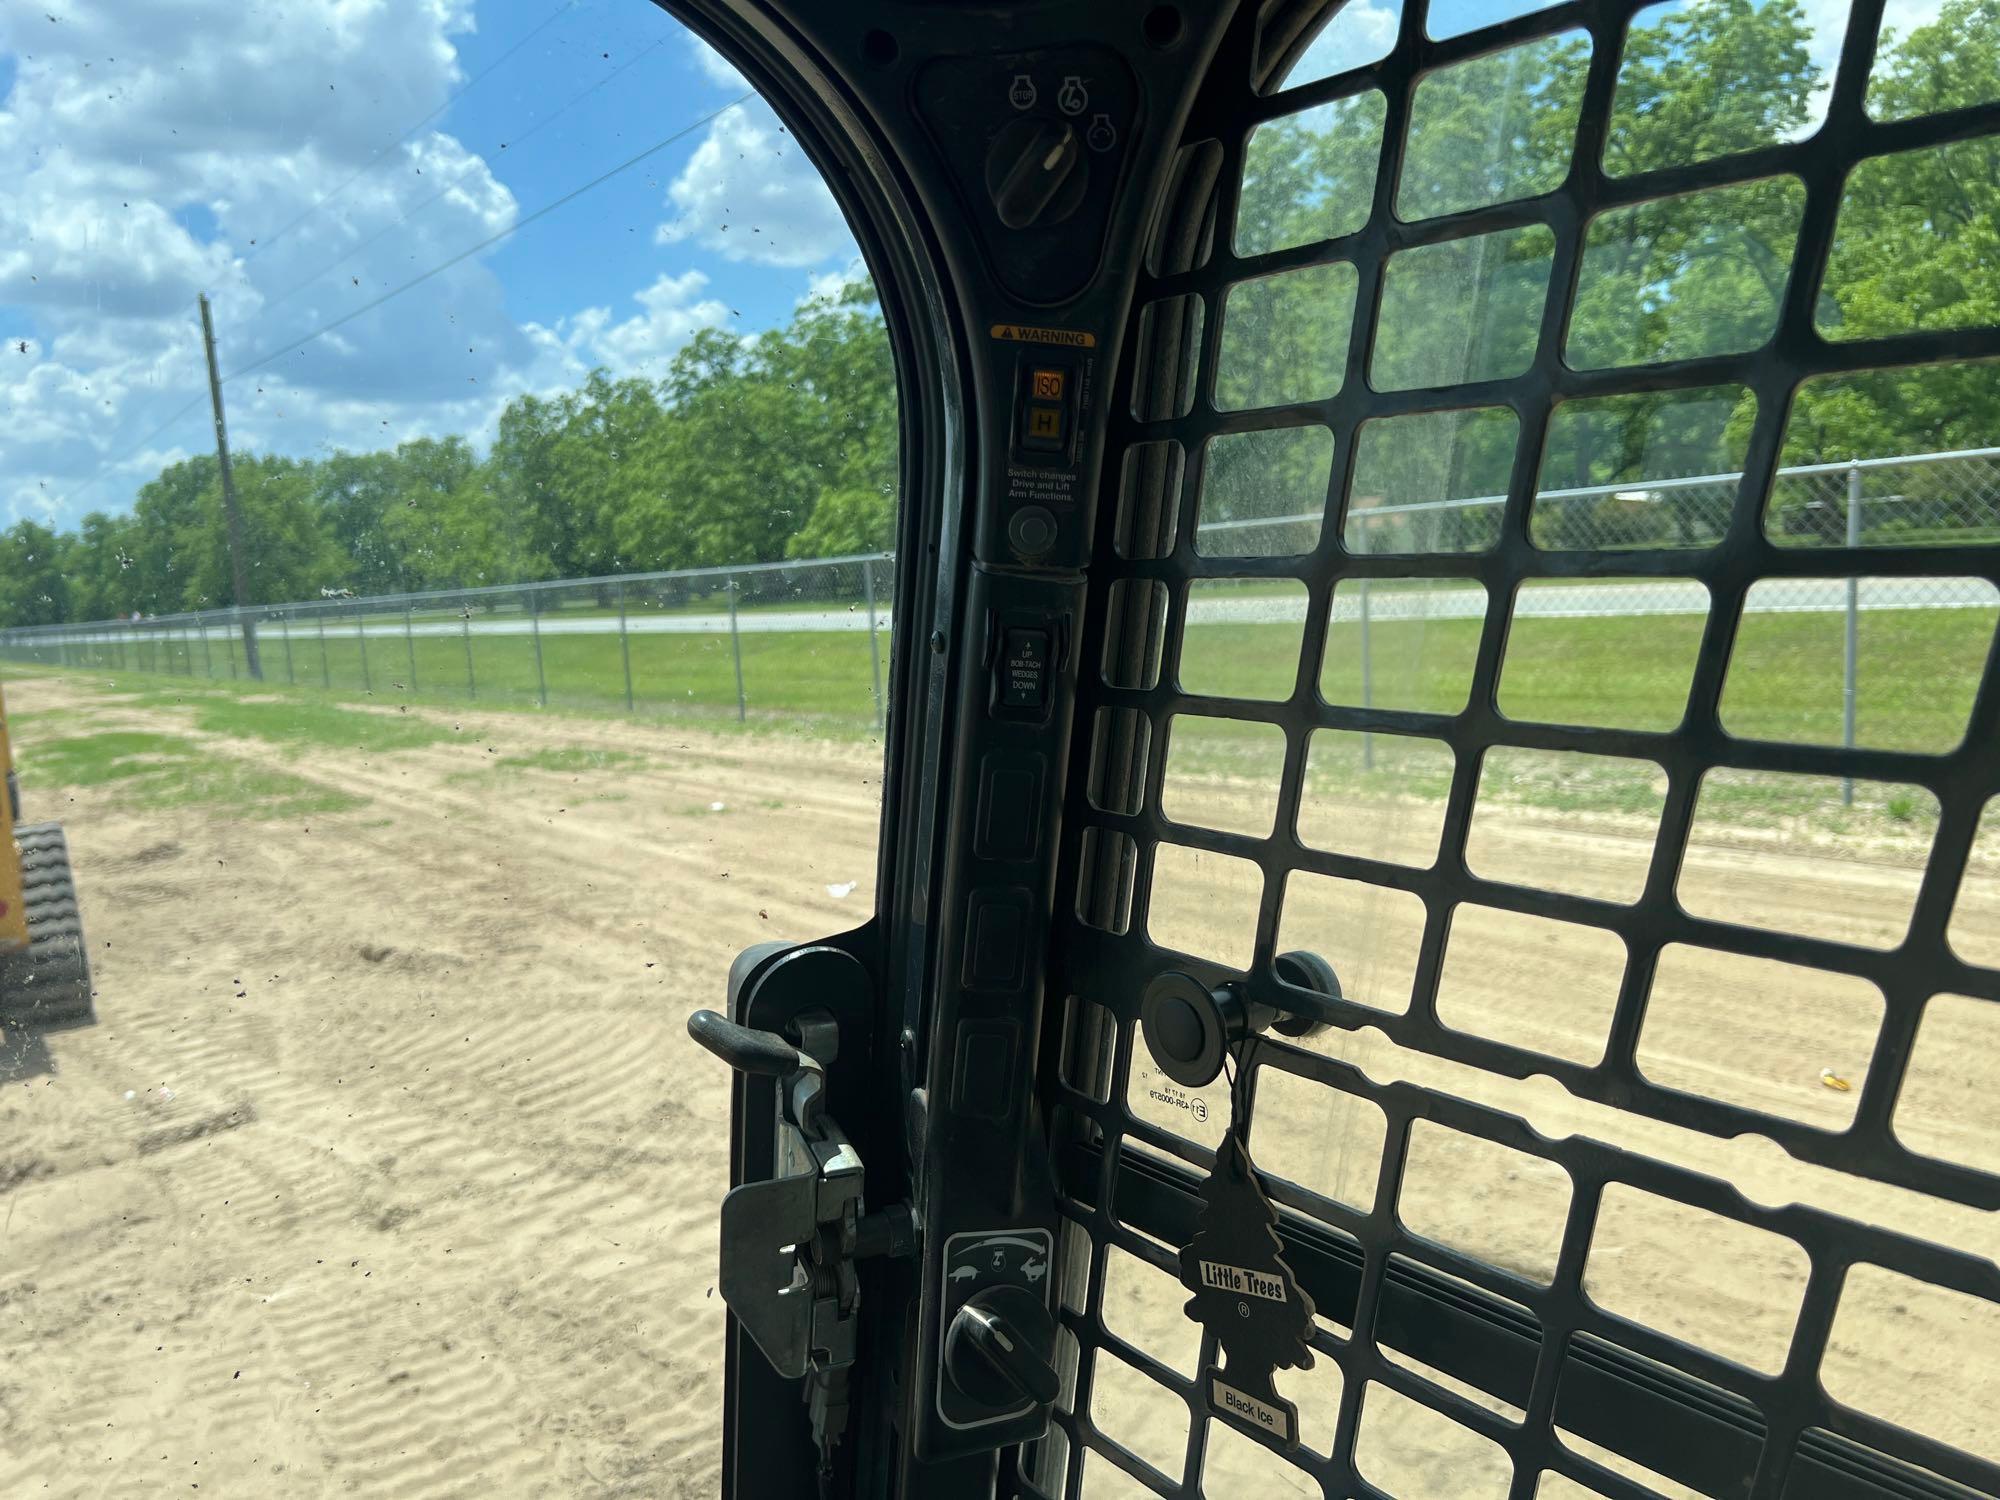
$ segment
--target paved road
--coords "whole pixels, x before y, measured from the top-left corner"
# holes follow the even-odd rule
[[[1709,594],[1701,584],[1683,579],[1644,584],[1602,583],[1552,584],[1523,590],[1516,616],[1563,619],[1706,614]],[[2000,605],[2000,591],[1982,579],[1863,580],[1857,598],[1860,610],[1973,608]],[[1486,607],[1483,589],[1472,584],[1420,589],[1378,585],[1367,592],[1370,616],[1377,621],[1480,618]],[[1189,610],[1193,624],[1293,623],[1305,618],[1304,588],[1295,594],[1198,597]],[[1754,587],[1747,605],[1750,613],[1838,612],[1847,608],[1847,581],[1839,579],[1770,580]],[[859,607],[800,611],[742,611],[736,619],[742,633],[864,633],[871,627],[868,611]],[[524,615],[475,616],[467,619],[418,620],[407,627],[416,637],[529,636],[537,625]],[[732,627],[728,614],[629,615],[626,628],[634,635],[727,635]],[[616,616],[545,616],[537,623],[543,636],[616,635],[620,626]],[[401,637],[407,626],[400,619],[378,616],[361,622],[328,619],[328,638]],[[1351,582],[1336,591],[1335,619],[1359,619],[1363,592]],[[294,639],[316,639],[320,622],[306,619],[289,626]],[[259,626],[260,638],[278,642],[285,628],[268,620]],[[109,634],[94,632],[65,636],[70,642],[110,640]],[[885,633],[893,625],[887,609],[875,612],[874,626]],[[225,621],[210,621],[210,632],[228,628]]]

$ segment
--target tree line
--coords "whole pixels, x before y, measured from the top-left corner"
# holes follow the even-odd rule
[[[217,459],[206,454],[175,463],[142,487],[129,515],[88,514],[71,534],[25,520],[0,534],[0,625],[27,625],[308,600],[330,589],[370,595],[877,551],[890,545],[895,505],[897,401],[886,333],[866,282],[804,305],[787,325],[752,339],[704,329],[676,354],[658,381],[594,372],[580,388],[554,397],[521,395],[504,407],[490,451],[482,459],[463,437],[421,438],[384,451],[306,458],[232,454],[247,574],[243,600],[233,592]]]
[[[864,284],[751,341],[704,330],[652,381],[595,374],[577,392],[511,402],[483,459],[461,437],[412,441],[388,452],[307,459],[246,455],[237,460],[252,604],[311,598],[329,586],[369,594],[842,554],[888,546],[893,522],[897,419],[887,334]],[[1640,203],[1602,215],[1589,227],[1562,353],[1577,368],[1627,367],[1754,349],[1770,335],[1794,260],[1804,189],[1780,176]],[[2000,325],[2000,134],[1864,161],[1846,183],[1814,321],[1831,341]],[[1625,39],[1604,147],[1604,170],[1626,177],[1711,161],[1801,137],[1829,88],[1800,0],[1703,0],[1643,13]],[[1572,31],[1437,70],[1418,82],[1395,208],[1410,221],[1549,192],[1570,171],[1591,41]],[[234,604],[213,459],[176,463],[143,488],[129,516],[90,515],[68,536],[25,522],[0,535],[0,623],[28,624]],[[1370,380],[1382,388],[1446,386],[1519,374],[1533,356],[1553,260],[1553,235],[1532,226],[1405,251],[1388,262]],[[1368,92],[1264,123],[1249,140],[1233,245],[1244,256],[1322,242],[1361,228],[1383,155],[1382,96]],[[2000,444],[2000,362],[1965,362],[1815,379],[1794,396],[1781,461],[1795,465]],[[1752,392],[1728,385],[1573,401],[1558,407],[1546,438],[1543,489],[1607,486],[1740,469],[1758,411]],[[1222,302],[1216,402],[1240,409],[1333,395],[1355,323],[1353,267],[1338,262],[1239,283]],[[1504,492],[1519,432],[1503,407],[1371,421],[1357,434],[1351,509]],[[1932,23],[1881,38],[1866,101],[1875,120],[1905,119],[2000,98],[2000,0],[1945,0]],[[1209,449],[1201,523],[1316,512],[1335,456],[1328,434],[1297,430],[1222,438]],[[1639,516],[1627,497],[1536,507],[1536,541],[1555,547],[1706,545],[1727,525],[1727,496],[1667,490]],[[1491,542],[1497,511],[1447,509],[1349,541],[1372,550],[1465,550]],[[2000,492],[1957,495],[1944,471],[1911,471],[1897,501],[1933,501],[2000,536]],[[1229,550],[1281,553],[1300,547],[1300,527],[1239,530]],[[1798,535],[1809,492],[1778,487],[1772,529]]]
[[[1793,263],[1804,195],[1796,178],[1778,176],[1649,201],[1600,215],[1588,228],[1562,355],[1575,368],[1617,368],[1753,350],[1771,336]],[[1625,39],[1604,140],[1603,169],[1616,178],[1686,167],[1797,139],[1813,127],[1831,82],[1799,0],[1706,0],[1640,11]],[[1847,180],[1813,321],[1833,341],[2000,325],[2000,135],[1867,160]],[[1570,171],[1591,40],[1575,31],[1501,50],[1429,74],[1416,85],[1394,206],[1411,222],[1552,191]],[[1520,374],[1532,360],[1553,263],[1553,235],[1533,225],[1406,251],[1388,261],[1369,380],[1379,389],[1441,387]],[[1476,550],[1497,536],[1498,509],[1466,508],[1367,519],[1367,509],[1505,493],[1519,436],[1511,411],[1489,406],[1367,422],[1356,436],[1348,542],[1375,551]],[[1965,362],[1820,378],[1801,386],[1788,413],[1781,463],[1796,465],[2000,445],[2000,362]],[[1240,255],[1307,245],[1361,229],[1375,191],[1386,106],[1368,91],[1269,122],[1249,139],[1234,245]],[[1748,389],[1727,385],[1573,401],[1557,406],[1546,436],[1539,488],[1557,490],[1737,471],[1744,463],[1758,402]],[[1355,276],[1337,263],[1238,285],[1225,303],[1216,390],[1222,405],[1253,406],[1332,394],[1347,353]],[[1900,120],[2000,100],[2000,0],[1945,0],[1931,23],[1881,38],[1865,104],[1874,120]],[[1538,504],[1531,523],[1537,543],[1554,547],[1702,545],[1718,539],[1729,517],[1715,491],[1666,491],[1638,517],[1626,498]],[[1268,438],[1231,456],[1228,493],[1240,505],[1261,494],[1275,500],[1267,516],[1298,512],[1323,483],[1331,445]],[[1897,474],[1908,515],[1951,514],[2000,536],[2000,488],[1953,490],[1964,478],[1944,468]],[[1810,486],[1779,484],[1771,499],[1771,530],[1784,537],[1812,533]],[[1245,533],[1285,552],[1299,544],[1295,528]],[[1202,521],[1241,517],[1205,504]]]

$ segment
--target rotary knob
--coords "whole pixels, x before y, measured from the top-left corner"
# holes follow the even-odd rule
[[[1040,1298],[1020,1286],[999,1286],[978,1292],[957,1310],[947,1331],[944,1353],[946,1374],[968,1400],[988,1408],[1005,1411],[1026,1404],[1042,1406],[1052,1403],[1060,1392],[1060,1379],[1053,1363],[1055,1322]]]
[[[1007,228],[1016,230],[1056,224],[1069,217],[1081,203],[1089,176],[1081,142],[1072,123],[1060,120],[1025,117],[1010,121],[995,138],[987,160],[986,185],[998,218]]]

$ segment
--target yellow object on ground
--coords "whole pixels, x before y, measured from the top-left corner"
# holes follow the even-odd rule
[[[16,951],[29,945],[29,935],[22,880],[21,851],[13,835],[13,826],[18,820],[18,809],[13,786],[13,759],[8,734],[4,693],[0,693],[0,773],[7,781],[5,836],[0,841],[0,952]]]

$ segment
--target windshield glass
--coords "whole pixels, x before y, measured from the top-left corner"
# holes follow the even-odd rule
[[[0,955],[0,1292],[10,1356],[0,1367],[0,1493],[714,1495],[717,1486],[722,1340],[714,1213],[726,1184],[728,1073],[685,1038],[687,1012],[720,1002],[729,960],[749,943],[839,932],[871,914],[891,633],[897,410],[887,338],[854,236],[797,140],[731,67],[651,5],[602,0],[12,8],[0,28],[0,656],[26,826],[62,825],[81,985],[23,987],[29,956]],[[28,876],[55,858],[23,833]]]

